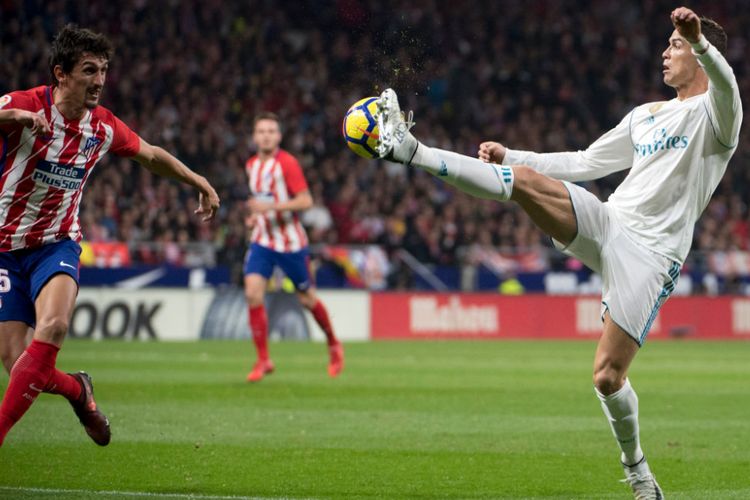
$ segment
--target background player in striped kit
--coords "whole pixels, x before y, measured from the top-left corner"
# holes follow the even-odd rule
[[[57,354],[66,335],[77,293],[81,233],[78,212],[83,187],[93,167],[108,152],[134,159],[152,172],[194,186],[199,193],[199,208],[195,211],[206,220],[212,219],[219,206],[219,198],[212,186],[169,153],[144,141],[111,112],[99,104],[113,47],[105,36],[69,24],[58,33],[52,45],[49,63],[53,84],[11,93],[0,98],[0,127],[2,146],[0,160],[0,342],[4,365],[10,372],[10,380],[0,407],[0,443],[41,392],[60,394],[69,400],[89,436],[99,445],[107,445],[110,439],[109,423],[94,401],[91,380],[87,373],[65,374],[55,368]],[[33,340],[23,352],[19,352],[29,328],[33,330]]]
[[[268,323],[264,302],[265,289],[275,266],[279,266],[293,283],[302,305],[310,311],[327,338],[329,357],[328,373],[332,377],[338,376],[343,367],[343,348],[335,336],[326,308],[316,295],[308,265],[308,240],[304,229],[300,222],[298,213],[311,207],[313,201],[300,165],[292,155],[280,148],[282,137],[279,118],[274,113],[262,113],[255,118],[253,126],[253,141],[257,147],[257,154],[248,159],[245,166],[248,177],[251,197],[248,203],[250,211],[247,223],[251,230],[250,241],[244,269],[244,284],[248,307],[249,323],[258,358],[247,378],[249,382],[257,382],[274,369],[267,347]]]

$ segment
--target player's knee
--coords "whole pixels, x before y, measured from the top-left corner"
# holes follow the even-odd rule
[[[9,350],[3,350],[0,353],[0,359],[7,373],[9,374],[17,358],[20,353],[16,354],[16,353]]]
[[[302,306],[308,309],[312,309],[317,301],[315,295],[308,291],[306,292],[298,292],[298,297]]]
[[[37,325],[35,334],[35,338],[48,342],[59,344],[63,341],[68,330],[69,322],[65,319],[61,317],[53,317],[40,320]]]
[[[245,295],[247,302],[250,307],[256,307],[262,305],[264,302],[264,293],[250,290],[246,290]]]
[[[611,365],[606,365],[595,370],[593,377],[593,382],[595,387],[601,394],[608,395],[615,393],[621,388],[624,382],[625,375]]]

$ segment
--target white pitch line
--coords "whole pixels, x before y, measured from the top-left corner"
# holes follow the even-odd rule
[[[54,494],[73,494],[104,495],[128,497],[157,498],[168,498],[198,500],[304,500],[302,499],[297,499],[277,497],[269,497],[222,495],[190,494],[178,493],[155,493],[149,492],[105,490],[71,489],[43,488],[29,487],[14,487],[0,486],[0,491],[13,492],[43,493]]]

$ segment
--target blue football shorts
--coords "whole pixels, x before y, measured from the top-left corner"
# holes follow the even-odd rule
[[[287,276],[292,282],[297,290],[303,292],[310,288],[312,284],[311,275],[309,269],[309,253],[307,247],[297,252],[278,252],[253,242],[249,247],[246,255],[244,269],[244,274],[258,274],[267,279],[271,277],[274,266],[278,266]]]
[[[24,249],[7,252],[0,252],[0,321],[21,321],[35,328],[36,320],[34,303],[45,284],[56,274],[68,274],[79,284],[79,261],[81,248],[79,244],[71,240],[65,240],[31,249]]]

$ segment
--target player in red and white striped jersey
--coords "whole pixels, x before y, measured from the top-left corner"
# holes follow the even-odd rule
[[[266,201],[273,203],[281,203],[290,202],[296,195],[308,192],[308,186],[299,164],[293,156],[284,150],[277,149],[276,153],[264,158],[260,152],[246,162],[246,171],[248,176],[250,189],[254,202]],[[297,252],[308,246],[308,240],[304,229],[300,222],[299,212],[292,209],[281,210],[277,208],[273,212],[267,211],[256,214],[255,222],[250,239],[251,242],[278,252]]]
[[[134,159],[153,172],[194,186],[199,192],[200,208],[196,211],[207,220],[212,219],[219,205],[218,196],[206,179],[196,174],[165,150],[148,144],[99,103],[112,51],[111,43],[103,35],[69,25],[59,32],[52,45],[50,62],[53,84],[0,96],[0,355],[11,377],[0,407],[0,446],[10,429],[22,416],[41,392],[60,394],[69,400],[89,436],[99,445],[107,445],[110,439],[109,422],[96,406],[90,377],[85,373],[67,374],[55,369],[56,357],[67,331],[78,289],[78,273],[81,235],[78,213],[83,187],[95,164],[108,152]],[[24,349],[26,335],[32,329],[32,342]]]
[[[135,156],[140,150],[140,138],[108,110],[101,106],[86,110],[79,119],[67,119],[53,102],[53,86],[41,86],[30,90],[13,92],[3,97],[2,110],[33,113],[52,129],[51,135],[35,135],[34,131],[11,121],[0,125],[3,136],[4,158],[0,163],[0,251],[9,251],[36,247],[66,239],[79,241],[81,237],[77,216],[83,186],[96,163],[108,152],[127,157]]]
[[[245,292],[249,306],[248,310],[250,327],[258,358],[247,379],[252,382],[257,382],[274,369],[267,350],[268,323],[264,302],[265,288],[275,266],[279,266],[286,274],[294,285],[301,303],[309,310],[327,337],[329,353],[328,373],[333,377],[337,376],[343,368],[343,350],[335,335],[326,309],[315,293],[308,265],[308,239],[299,219],[299,212],[312,207],[312,198],[300,165],[292,155],[280,148],[282,136],[278,117],[272,113],[261,113],[254,121],[253,140],[258,149],[257,154],[248,160],[245,167],[248,176],[251,198],[248,203],[251,213],[248,219],[248,226],[252,229],[249,247],[245,263]]]

